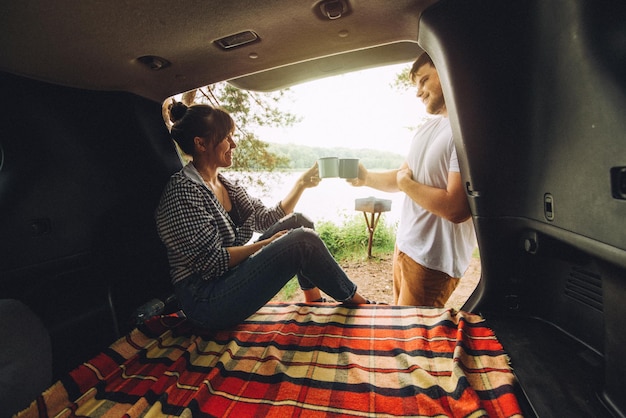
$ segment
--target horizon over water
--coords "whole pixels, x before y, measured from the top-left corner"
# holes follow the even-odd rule
[[[340,225],[346,216],[350,218],[356,214],[363,216],[361,212],[355,210],[355,199],[372,197],[391,200],[391,211],[382,213],[380,221],[388,225],[393,225],[399,221],[401,205],[404,193],[386,193],[367,187],[354,187],[341,178],[324,178],[317,187],[305,189],[294,211],[302,213],[308,217],[314,222],[329,221]],[[271,180],[268,192],[264,193],[259,189],[249,186],[247,189],[252,196],[259,198],[268,206],[273,206],[287,194],[303,171],[297,172],[274,173],[278,180]],[[365,220],[362,221],[365,227]]]

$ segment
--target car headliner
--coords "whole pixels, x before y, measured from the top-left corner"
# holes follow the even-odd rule
[[[268,91],[283,88],[304,81],[364,68],[410,61],[422,51],[417,43],[419,18],[422,12],[437,0],[358,1],[330,0],[345,3],[345,10],[340,18],[330,19],[323,14],[319,1],[285,0],[262,1],[254,0],[190,0],[173,2],[161,0],[70,1],[25,0],[17,2],[5,2],[0,18],[4,33],[0,40],[0,70],[58,84],[87,89],[128,91],[159,101],[178,93],[219,81],[230,80],[237,86],[251,90]],[[221,49],[214,41],[221,38],[249,30],[258,34],[260,41],[228,50]],[[144,56],[160,57],[171,64],[157,71],[137,59]]]

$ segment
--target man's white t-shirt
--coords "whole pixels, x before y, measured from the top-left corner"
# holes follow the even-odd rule
[[[455,224],[424,209],[413,201],[410,197],[405,196],[396,238],[396,244],[399,250],[424,267],[444,272],[450,276],[460,278],[468,267],[476,244],[475,232],[471,219],[459,224]],[[457,155],[448,118],[439,116],[427,121],[414,136],[407,159],[408,166],[413,172],[413,179],[419,183],[443,189],[447,188],[448,172],[460,172]]]

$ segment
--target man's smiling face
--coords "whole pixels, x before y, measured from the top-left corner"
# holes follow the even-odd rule
[[[420,67],[414,75],[413,80],[417,87],[417,97],[422,100],[422,101],[426,107],[426,111],[430,114],[439,114],[447,117],[447,112],[442,89],[439,77],[435,67],[429,64],[425,64]]]

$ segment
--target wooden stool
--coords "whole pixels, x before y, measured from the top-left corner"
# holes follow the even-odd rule
[[[380,199],[373,197],[355,199],[355,210],[363,212],[365,219],[369,235],[368,240],[368,258],[372,258],[372,246],[373,236],[379,220],[381,213],[391,210],[391,200],[384,199]],[[368,219],[368,212],[370,216]]]

